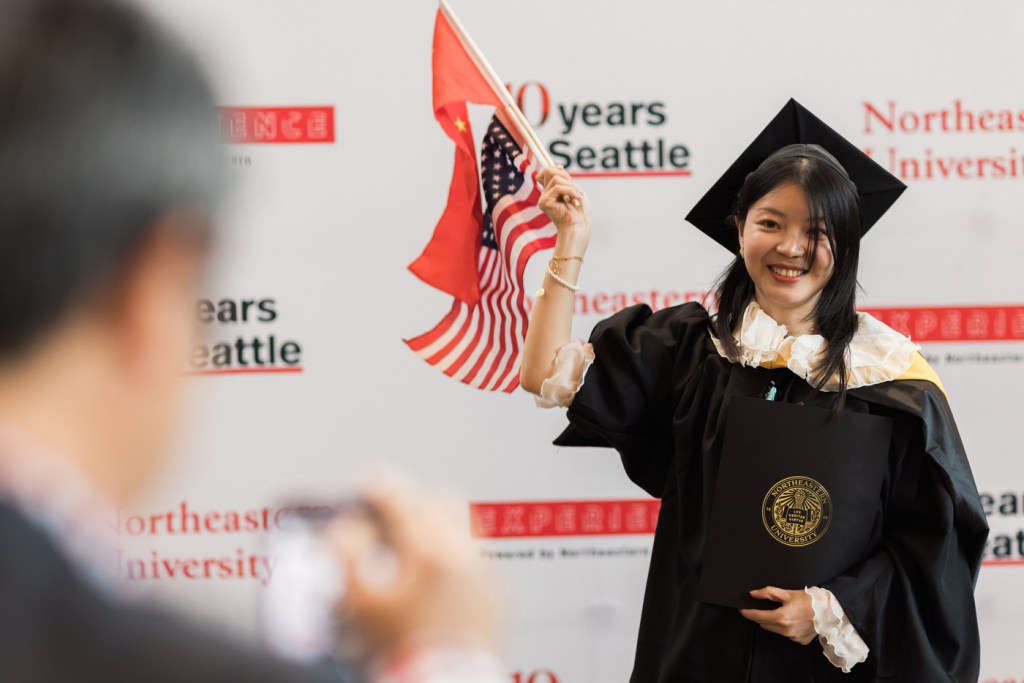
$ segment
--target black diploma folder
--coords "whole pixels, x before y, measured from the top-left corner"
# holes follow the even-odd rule
[[[892,422],[891,418],[845,411],[837,421],[828,409],[743,397],[732,400],[727,408],[726,431],[710,517],[698,595],[702,602],[740,608],[775,608],[779,604],[750,598],[749,591],[769,585],[790,590],[819,585],[844,573],[870,555],[873,530],[881,521],[882,487],[887,468]]]

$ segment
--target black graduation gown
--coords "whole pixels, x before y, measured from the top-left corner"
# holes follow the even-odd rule
[[[632,683],[793,683],[831,681],[976,682],[980,666],[979,637],[973,591],[987,534],[987,523],[958,432],[943,392],[930,381],[900,379],[849,391],[845,410],[890,416],[894,419],[888,467],[873,535],[873,552],[850,571],[826,583],[871,651],[868,660],[845,674],[826,659],[817,640],[804,647],[744,619],[735,609],[700,603],[696,597],[710,506],[723,442],[726,409],[733,396],[763,397],[774,379],[780,400],[830,407],[834,394],[817,392],[788,369],[753,368],[722,359],[712,343],[707,310],[693,302],[654,313],[645,305],[630,307],[596,325],[591,337],[597,358],[567,413],[571,425],[554,441],[557,445],[617,448],[629,478],[653,496],[662,499],[643,606]]]

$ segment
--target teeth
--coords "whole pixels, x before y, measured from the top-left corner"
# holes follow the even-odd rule
[[[778,274],[784,277],[797,277],[803,274],[804,270],[792,269],[786,269],[772,266],[771,269]]]

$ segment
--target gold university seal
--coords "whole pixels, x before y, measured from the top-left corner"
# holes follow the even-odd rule
[[[764,499],[762,506],[762,515],[765,528],[772,537],[782,544],[793,547],[800,547],[812,544],[824,535],[828,529],[832,514],[832,504],[828,491],[817,481],[808,477],[792,476],[779,481],[771,487]]]

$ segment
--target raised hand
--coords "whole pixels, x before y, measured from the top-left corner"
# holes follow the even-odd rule
[[[547,167],[537,177],[544,189],[539,203],[540,207],[560,231],[570,227],[576,228],[584,226],[589,231],[591,216],[590,206],[583,192],[563,167]]]

